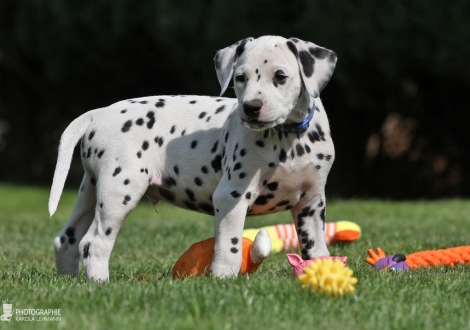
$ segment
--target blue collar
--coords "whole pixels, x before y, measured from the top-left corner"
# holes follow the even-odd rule
[[[292,124],[281,124],[274,127],[274,129],[275,129],[281,132],[291,133],[295,133],[299,134],[304,132],[308,130],[310,122],[314,115],[315,111],[315,102],[314,102],[310,111],[306,119],[300,123]]]

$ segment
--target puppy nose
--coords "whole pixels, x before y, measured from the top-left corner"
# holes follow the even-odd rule
[[[243,108],[244,112],[248,117],[255,118],[259,117],[260,113],[260,109],[262,108],[263,104],[262,100],[256,99],[252,99],[254,100],[248,101],[243,103]]]

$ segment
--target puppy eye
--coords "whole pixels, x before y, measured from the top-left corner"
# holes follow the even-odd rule
[[[236,82],[243,83],[246,81],[245,76],[241,74],[237,75],[235,78]]]
[[[278,82],[282,84],[283,83],[286,81],[287,77],[282,70],[279,70],[275,72],[274,79]]]

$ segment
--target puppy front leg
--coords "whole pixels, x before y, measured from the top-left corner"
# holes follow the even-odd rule
[[[242,234],[248,205],[248,201],[244,196],[242,190],[232,189],[228,187],[220,188],[225,185],[219,185],[213,196],[213,200],[215,211],[215,243],[213,261],[211,267],[211,271],[215,276],[220,278],[231,277],[236,277],[239,272],[242,260]]]

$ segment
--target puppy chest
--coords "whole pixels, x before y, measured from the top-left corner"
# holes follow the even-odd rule
[[[252,204],[248,212],[249,215],[267,214],[280,211],[289,210],[304,198],[308,198],[311,194],[315,194],[316,189],[319,185],[318,180],[319,177],[313,163],[309,163],[303,166],[294,167],[292,164],[284,164],[280,163],[263,177],[259,194],[253,199]]]

